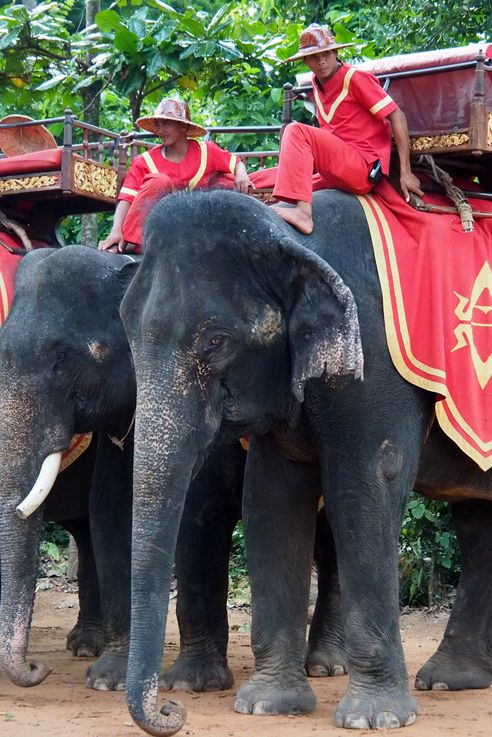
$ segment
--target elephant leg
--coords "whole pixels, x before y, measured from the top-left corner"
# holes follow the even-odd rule
[[[406,401],[402,395],[398,422],[380,410],[377,421],[368,432],[365,422],[354,423],[345,431],[339,427],[337,435],[329,438],[329,452],[322,456],[322,474],[325,505],[335,540],[339,570],[345,645],[350,676],[348,690],[336,709],[336,723],[338,727],[363,729],[393,728],[412,724],[416,717],[416,703],[409,693],[408,680],[399,630],[398,567],[398,539],[405,505],[416,476],[419,454],[425,430],[424,413],[417,402]],[[363,406],[362,399],[356,417],[369,418],[376,409]],[[354,417],[354,407],[340,409],[341,416]]]
[[[434,654],[417,673],[415,687],[420,690],[455,690],[485,688],[492,684],[492,550],[490,544],[490,532],[492,525],[492,505],[489,501],[474,500],[452,503],[454,525],[462,553],[462,569],[455,603],[442,641]]]
[[[263,437],[252,440],[248,454],[243,495],[243,514],[252,597],[252,645],[255,657],[255,671],[251,678],[239,688],[234,707],[237,712],[257,714],[295,714],[311,712],[315,706],[315,696],[308,682],[305,670],[306,632],[310,577],[312,565],[316,514],[320,490],[319,471],[317,466],[292,462],[282,457],[271,438]]]
[[[230,688],[233,683],[233,676],[227,665],[228,621],[227,617],[228,567],[232,532],[240,516],[245,457],[245,453],[237,440],[233,445],[219,448],[212,453],[198,476],[192,483],[188,492],[178,537],[176,557],[176,572],[178,584],[177,613],[180,631],[180,654],[175,663],[164,672],[160,684],[165,688],[175,690],[198,691],[214,691]]]
[[[99,581],[105,645],[104,651],[97,661],[89,667],[87,675],[87,687],[99,690],[124,690],[128,658],[130,617],[130,590],[133,436],[126,438],[124,452],[113,444],[105,433],[100,433],[97,459],[91,492],[90,509],[91,533]]]
[[[314,613],[309,632],[306,668],[308,675],[312,677],[339,676],[347,673],[347,658],[345,653],[338,571],[335,547],[333,537],[324,507],[318,513],[317,517],[314,556],[318,574],[318,594]]]
[[[78,567],[77,572],[79,604],[79,612],[76,624],[67,637],[67,647],[76,657],[91,657],[100,655],[104,646],[104,638],[100,605],[99,586],[91,539],[89,516],[80,519],[63,521],[63,525],[76,541],[78,555]]]

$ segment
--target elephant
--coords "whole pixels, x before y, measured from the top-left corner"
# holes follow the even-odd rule
[[[251,434],[243,491],[243,510],[252,593],[252,642],[256,663],[254,675],[237,692],[234,709],[245,714],[295,713],[312,711],[315,701],[304,670],[304,633],[317,504],[322,495],[335,542],[341,593],[344,644],[349,672],[349,686],[335,713],[336,726],[359,729],[397,727],[413,723],[418,709],[410,693],[399,631],[398,572],[398,537],[405,505],[420,472],[424,491],[433,496],[445,489],[454,501],[465,560],[455,619],[466,636],[473,624],[463,622],[464,605],[473,589],[477,600],[472,612],[482,622],[484,635],[467,636],[464,646],[451,630],[434,669],[436,677],[456,659],[476,671],[489,661],[487,589],[477,590],[476,552],[490,560],[483,532],[490,512],[491,473],[482,473],[454,447],[447,449],[453,461],[442,465],[444,440],[436,429],[425,443],[434,417],[434,396],[406,382],[394,368],[386,345],[381,294],[368,228],[359,201],[349,194],[327,189],[314,195],[314,233],[306,237],[294,231],[263,203],[234,192],[202,192],[170,195],[156,205],[146,223],[143,263],[122,301],[120,310],[132,352],[137,382],[132,553],[132,609],[126,704],[136,724],[151,735],[172,735],[182,727],[186,714],[173,703],[158,708],[158,682],[166,619],[160,603],[168,585],[187,488],[213,443]],[[472,538],[473,520],[478,520],[479,540]],[[434,676],[424,676],[420,684],[430,686]],[[455,688],[463,676],[455,672]]]
[[[26,664],[25,657],[37,568],[40,512],[22,522],[13,512],[32,483],[44,458],[66,447],[73,433],[99,429],[99,441],[94,440],[87,451],[59,476],[42,509],[44,516],[61,521],[76,535],[85,556],[81,556],[82,615],[70,636],[70,646],[85,654],[100,654],[102,633],[92,642],[96,633],[94,580],[100,578],[105,647],[101,657],[88,669],[87,686],[101,690],[120,690],[125,685],[130,611],[130,580],[132,433],[128,434],[122,449],[111,441],[128,433],[134,411],[135,382],[128,344],[118,312],[119,303],[137,269],[139,259],[105,254],[83,246],[70,246],[55,251],[47,249],[27,255],[20,266],[12,308],[0,336],[0,364],[7,372],[0,374],[0,412],[5,412],[1,437],[0,555],[4,585],[0,609],[0,660],[10,678],[20,686],[39,684],[50,672],[44,664]],[[180,539],[177,571],[180,581],[177,610],[182,634],[180,658],[174,669],[178,687],[193,671],[193,689],[217,690],[233,683],[226,659],[228,632],[226,605],[228,574],[228,552],[235,523],[240,518],[244,455],[239,442],[217,448],[191,488]],[[84,538],[85,515],[89,507],[98,576],[92,571],[88,537]],[[89,482],[95,465],[94,476],[89,495]],[[20,615],[16,601],[22,602]]]
[[[14,513],[49,457],[66,449],[75,432],[99,431],[93,449],[88,451],[93,469],[91,490],[82,501],[89,507],[91,534],[97,568],[105,649],[89,670],[89,684],[103,689],[124,687],[127,659],[130,583],[129,572],[131,517],[132,427],[135,401],[135,380],[130,352],[118,312],[121,298],[138,267],[138,258],[100,253],[85,246],[71,246],[61,249],[41,249],[28,254],[19,266],[11,309],[0,334],[0,469],[2,496],[0,504],[0,551],[2,594],[0,605],[0,663],[12,681],[21,686],[34,686],[51,672],[45,664],[25,662],[36,580],[42,507],[23,520]],[[63,471],[58,483],[65,488],[44,503],[47,513],[60,519],[71,515],[80,490],[66,487],[77,469]],[[65,498],[60,494],[64,489],[71,497]],[[76,463],[86,462],[83,455]]]

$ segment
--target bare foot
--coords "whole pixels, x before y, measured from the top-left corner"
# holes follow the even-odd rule
[[[308,235],[312,233],[313,229],[313,223],[311,206],[305,207],[308,203],[298,203],[297,205],[293,205],[286,203],[280,203],[270,206],[274,211],[287,222],[293,226],[302,233]]]

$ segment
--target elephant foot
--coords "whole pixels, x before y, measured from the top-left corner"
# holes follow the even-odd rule
[[[336,645],[330,645],[322,648],[315,648],[309,651],[306,660],[306,669],[308,677],[321,677],[340,676],[348,673],[348,664],[346,654],[343,648]]]
[[[160,687],[167,690],[178,691],[204,692],[225,690],[231,688],[233,684],[233,676],[226,663],[209,661],[205,662],[189,655],[180,655],[176,661],[161,676],[159,683]]]
[[[359,689],[357,694],[352,695],[349,688],[348,692],[340,702],[335,713],[336,726],[351,729],[390,729],[408,726],[414,723],[416,719],[417,709],[416,703],[406,691],[390,689],[379,696],[374,693],[362,694]]]
[[[101,628],[95,627],[84,627],[80,625],[76,625],[67,636],[67,641],[66,646],[69,651],[70,649],[75,657],[96,657],[100,655],[104,648],[104,636]]]
[[[314,710],[316,703],[315,696],[306,678],[294,683],[291,680],[282,685],[282,678],[271,677],[255,674],[251,679],[240,687],[237,693],[234,705],[235,712],[247,714],[262,715],[299,714],[308,714]]]
[[[86,684],[88,688],[101,691],[118,691],[125,690],[128,659],[127,655],[118,655],[114,653],[104,652],[95,663],[90,666],[87,672]]]
[[[438,650],[422,667],[416,675],[415,686],[416,690],[448,690],[453,691],[469,689],[478,689],[490,687],[492,680],[492,661],[487,661],[476,656],[452,653]]]

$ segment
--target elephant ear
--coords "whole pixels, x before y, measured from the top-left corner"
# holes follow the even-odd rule
[[[352,375],[356,378],[363,379],[363,358],[356,304],[353,295],[341,278],[324,260],[289,237],[280,237],[280,251],[294,261],[293,280],[289,291],[291,298],[288,322],[292,367],[291,387],[298,401],[303,401],[305,382],[312,378]]]

